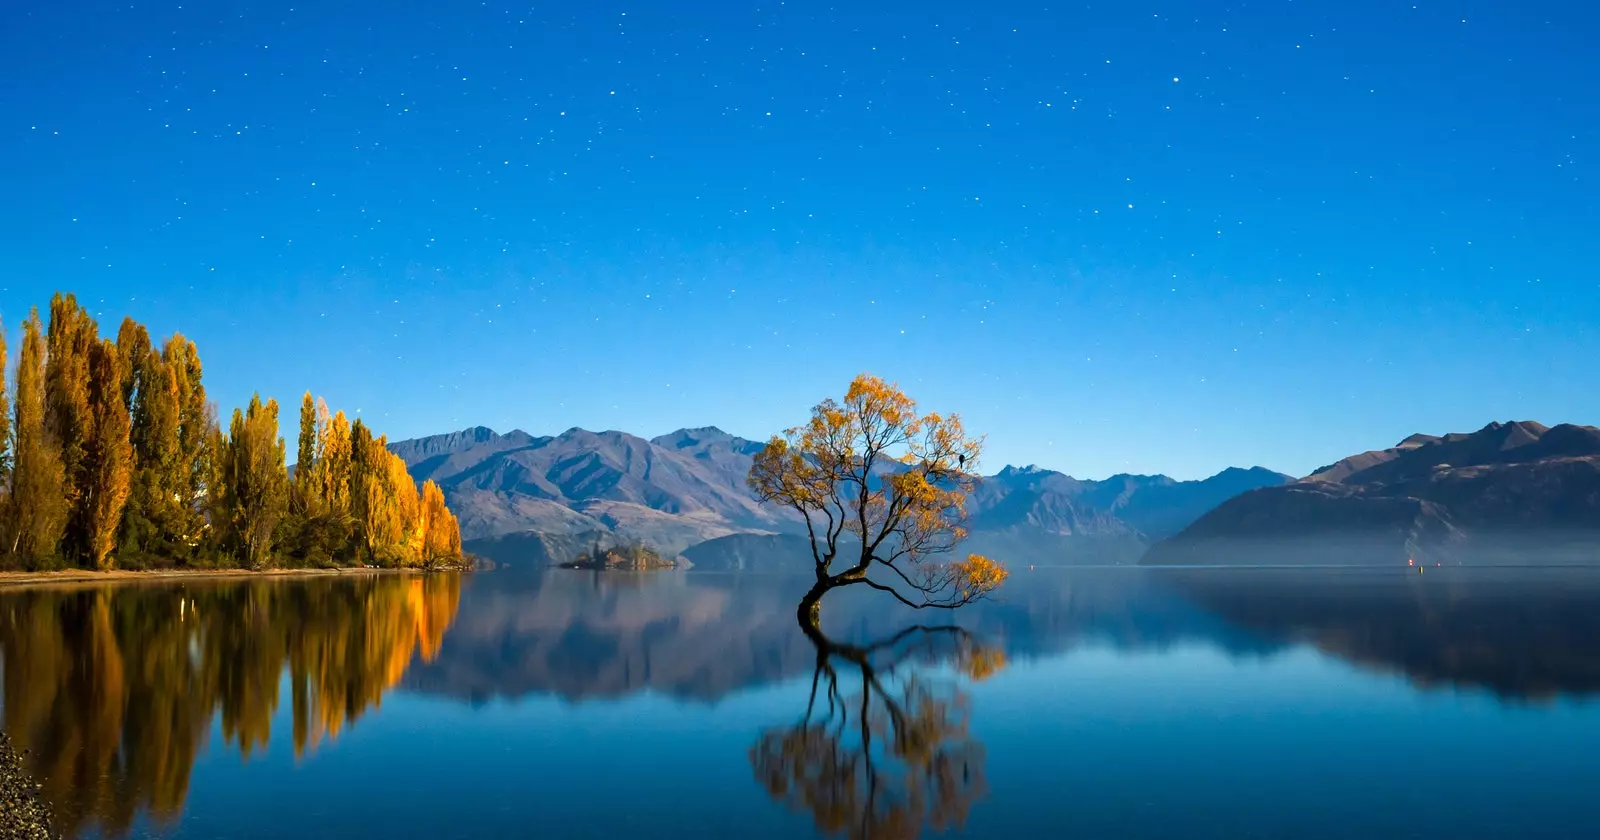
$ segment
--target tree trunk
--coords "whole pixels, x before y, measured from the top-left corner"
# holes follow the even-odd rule
[[[802,628],[814,631],[820,631],[820,602],[823,595],[831,588],[822,581],[818,581],[806,594],[801,600],[797,609],[797,619]]]

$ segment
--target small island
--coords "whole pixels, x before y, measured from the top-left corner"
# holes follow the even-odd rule
[[[599,571],[643,571],[673,569],[678,565],[676,559],[668,558],[641,544],[634,544],[604,548],[598,542],[571,561],[555,564],[561,569],[583,569]]]

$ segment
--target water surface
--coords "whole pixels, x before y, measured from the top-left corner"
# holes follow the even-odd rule
[[[996,602],[929,617],[865,592],[835,592],[824,606],[825,641],[801,634],[792,611],[805,580],[776,576],[688,573],[492,572],[468,578],[375,576],[0,590],[1,718],[72,835],[204,838],[397,837],[1186,837],[1590,837],[1600,758],[1600,572],[1581,570],[1279,570],[1042,569],[1017,571]],[[957,619],[964,631],[907,629]]]

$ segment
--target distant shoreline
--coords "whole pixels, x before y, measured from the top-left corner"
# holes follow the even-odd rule
[[[118,570],[100,571],[77,569],[43,572],[0,572],[0,588],[70,584],[86,584],[236,578],[300,577],[404,574],[430,574],[426,570],[410,568],[375,568],[354,567],[346,568],[271,569],[256,571],[237,569],[215,569]]]

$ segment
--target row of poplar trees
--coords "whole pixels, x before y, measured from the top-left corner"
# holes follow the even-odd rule
[[[97,324],[71,294],[52,297],[47,328],[35,309],[24,323],[12,390],[0,379],[0,567],[34,569],[68,567],[94,568],[327,566],[358,564],[431,567],[451,565],[462,559],[458,524],[432,481],[418,489],[403,462],[359,420],[352,424],[307,394],[303,403],[296,469],[291,480],[275,401],[255,398],[223,430],[205,393],[196,345],[177,333],[156,348],[144,326],[125,318],[115,340],[99,337]],[[0,329],[0,378],[7,368],[4,335]]]

